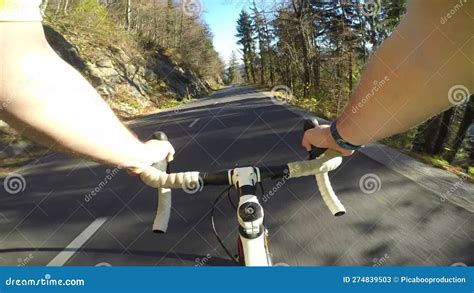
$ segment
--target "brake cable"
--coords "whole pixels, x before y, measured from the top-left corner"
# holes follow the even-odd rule
[[[228,192],[228,196],[230,200],[230,191],[232,187],[233,186],[230,186],[227,188],[217,196],[213,203],[211,213],[211,223],[214,234],[216,237],[219,243],[226,253],[235,263],[239,264],[239,263],[231,253],[225,245],[221,239],[216,229],[215,223],[214,220],[214,214],[215,208],[218,202],[223,195],[227,192]]]

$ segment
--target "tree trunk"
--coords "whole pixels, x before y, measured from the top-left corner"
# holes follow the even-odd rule
[[[304,31],[304,27],[300,19],[300,30],[301,30],[299,34],[301,43],[302,43],[303,55],[303,65],[304,69],[303,80],[303,98],[306,98],[308,95],[308,88],[310,84],[311,80],[311,67],[309,57],[309,50],[307,44],[307,39],[306,35]]]
[[[272,87],[274,84],[275,86],[275,74],[274,70],[273,61],[274,60],[273,55],[270,55],[270,79]]]
[[[68,8],[69,2],[69,0],[65,0],[64,7],[63,8],[63,12],[66,13]]]
[[[432,151],[431,155],[439,155],[443,152],[443,148],[448,134],[452,118],[455,111],[454,106],[443,113],[441,118],[438,132],[436,137],[435,140]]]
[[[57,4],[56,11],[57,14],[59,12],[61,8],[62,0],[59,0]]]
[[[457,132],[455,141],[447,158],[447,160],[451,163],[453,162],[458,152],[461,147],[467,131],[469,127],[473,121],[474,117],[474,95],[471,95],[469,102],[468,100],[468,104],[466,107],[462,120]],[[472,151],[471,154],[472,156]]]
[[[353,65],[352,52],[349,52],[348,76],[349,93],[349,97],[350,99],[351,95],[353,88]]]
[[[437,135],[441,119],[441,115],[437,115],[426,122],[421,126],[420,125],[419,131],[414,141],[412,150],[417,152],[431,154],[433,147],[433,138],[437,137]]]
[[[129,31],[131,27],[131,0],[127,0],[126,5],[126,29]]]
[[[49,0],[43,0],[41,7],[41,11],[42,15],[45,15],[45,13],[47,9],[49,2]]]

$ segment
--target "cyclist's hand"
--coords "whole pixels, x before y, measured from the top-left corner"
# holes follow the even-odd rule
[[[304,134],[302,141],[302,145],[307,151],[311,150],[312,146],[320,148],[331,149],[336,151],[340,153],[344,156],[349,156],[353,154],[353,151],[344,149],[339,146],[335,141],[330,132],[330,127],[327,125],[324,125],[307,130]]]
[[[148,152],[152,154],[151,161],[152,163],[150,164],[139,173],[140,177],[145,184],[153,188],[156,188],[160,186],[159,181],[161,171],[150,165],[156,163],[164,161],[162,160],[172,161],[174,158],[175,151],[172,145],[168,141],[152,140],[145,143],[146,148],[148,148]]]
[[[166,160],[169,162],[173,160],[174,158],[175,151],[173,147],[170,142],[166,141],[155,140],[151,140],[143,144],[144,148],[142,156],[142,160],[139,165],[128,170],[131,174],[140,175],[150,169],[152,164]]]
[[[174,158],[175,151],[173,147],[169,141],[153,140],[151,140],[145,143],[145,147],[149,157],[149,162],[151,162],[151,164],[162,161],[166,159],[170,163]]]

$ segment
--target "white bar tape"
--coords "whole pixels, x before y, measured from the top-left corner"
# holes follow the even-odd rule
[[[185,172],[168,174],[155,168],[151,167],[146,169],[146,171],[141,174],[141,179],[148,185],[155,188],[187,189],[193,189],[201,185],[200,179],[199,172]]]
[[[153,232],[158,233],[165,233],[167,230],[171,213],[172,198],[172,194],[171,189],[156,187],[158,188],[157,192],[158,200],[157,212],[155,218],[152,229]],[[154,177],[151,175],[158,175],[150,170],[155,170],[162,173],[165,173],[168,163],[164,160],[155,164],[154,164],[152,168],[148,168],[144,173],[151,176],[143,176],[142,177],[147,177],[148,180]]]
[[[322,173],[326,173],[335,169],[342,163],[342,158],[339,153],[329,151],[317,158],[313,160],[304,161],[288,163],[290,179],[291,178],[301,177],[305,176],[314,175]]]
[[[323,200],[333,215],[338,216],[344,215],[346,211],[344,207],[337,197],[333,189],[329,180],[328,172],[337,168],[342,162],[342,158],[340,154],[334,151],[328,150],[319,157],[313,160],[296,162],[288,164],[290,177],[291,178],[306,176],[311,175],[315,175],[318,187]]]
[[[172,196],[171,189],[159,188],[158,191],[158,204],[157,211],[153,225],[153,232],[158,233],[165,233],[167,230],[169,222],[171,212],[172,200]]]
[[[325,203],[329,209],[331,213],[335,216],[341,216],[345,214],[346,210],[336,195],[330,183],[328,173],[323,173],[315,175],[317,184],[321,195]]]

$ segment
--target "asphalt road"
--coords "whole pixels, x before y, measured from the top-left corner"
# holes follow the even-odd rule
[[[25,176],[25,184],[17,194],[8,194],[0,185],[0,265],[41,266],[51,264],[72,266],[117,265],[233,265],[217,242],[211,230],[209,216],[212,200],[225,187],[207,187],[200,193],[189,195],[182,191],[174,191],[174,207],[168,233],[163,235],[152,234],[151,229],[156,203],[155,192],[124,172],[58,154],[52,154],[33,163],[17,172]],[[331,174],[332,185],[349,212],[343,217],[334,219],[321,200],[313,178],[302,178],[287,182],[275,195],[268,197],[264,203],[266,223],[271,235],[270,244],[275,263],[294,265],[366,265],[474,265],[474,235],[473,214],[446,201],[440,201],[438,196],[363,154],[358,154],[344,160],[343,165]],[[160,130],[168,134],[177,151],[172,171],[191,170],[213,170],[250,164],[264,166],[305,159],[305,152],[300,146],[302,131],[302,117],[284,106],[276,104],[255,89],[242,87],[223,89],[209,97],[173,110],[153,115],[134,121],[132,128],[144,140],[155,131]],[[234,211],[225,197],[218,205],[217,226],[227,245],[235,251],[237,225]],[[375,174],[380,180],[380,189],[371,194],[364,193],[358,185],[365,174]],[[271,181],[264,184],[267,191],[273,188],[277,182]],[[96,195],[88,196],[94,188],[99,191]]]

